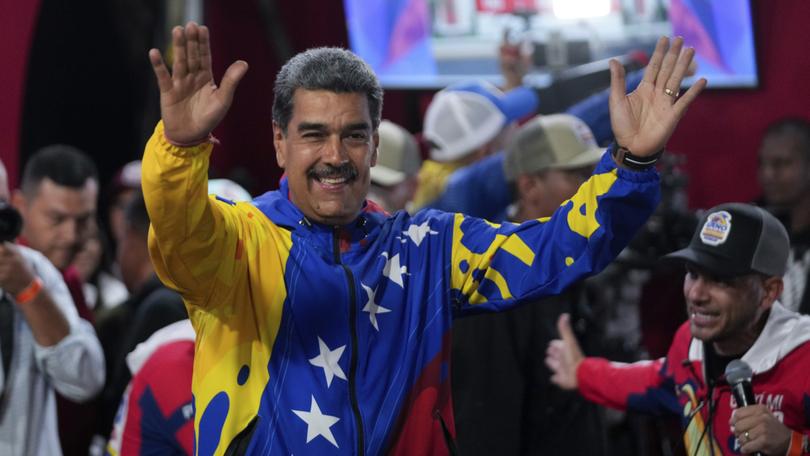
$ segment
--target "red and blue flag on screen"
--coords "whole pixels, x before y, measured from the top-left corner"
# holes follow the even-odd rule
[[[430,46],[431,34],[430,11],[426,0],[344,0],[351,48],[372,67],[376,74],[382,78],[393,75],[424,74],[436,74],[436,63]]]

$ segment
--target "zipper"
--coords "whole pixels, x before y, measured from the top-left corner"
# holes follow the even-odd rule
[[[362,419],[357,398],[356,387],[356,376],[358,360],[357,346],[358,348],[357,324],[356,322],[357,318],[356,289],[353,274],[347,265],[342,263],[340,255],[340,241],[339,239],[340,227],[335,226],[333,234],[334,248],[334,259],[336,264],[340,265],[343,269],[348,283],[350,296],[349,305],[349,320],[351,339],[351,350],[350,365],[348,377],[349,391],[350,400],[357,430],[357,441],[358,455],[362,456],[365,454],[364,441],[364,431]]]

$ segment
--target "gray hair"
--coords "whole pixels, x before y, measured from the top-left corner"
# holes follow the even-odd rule
[[[383,92],[378,80],[370,67],[355,54],[345,49],[330,47],[322,47],[308,50],[298,54],[288,61],[279,72],[275,81],[272,113],[273,121],[281,128],[285,135],[293,110],[293,96],[297,88],[309,90],[324,90],[336,93],[362,93],[366,95],[373,129],[377,128],[381,120]]]

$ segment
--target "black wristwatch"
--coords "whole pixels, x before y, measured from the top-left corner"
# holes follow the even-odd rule
[[[663,149],[650,156],[646,156],[644,157],[635,155],[628,149],[614,142],[611,150],[612,152],[612,156],[616,162],[624,165],[633,170],[645,170],[653,166],[660,158],[665,153]]]

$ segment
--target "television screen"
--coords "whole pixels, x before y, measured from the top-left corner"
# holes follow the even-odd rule
[[[476,77],[499,83],[497,52],[504,37],[516,43],[522,43],[521,49],[531,56],[532,68],[526,82],[537,87],[546,87],[567,71],[600,62],[603,69],[606,59],[638,51],[651,53],[658,36],[683,36],[686,44],[696,49],[699,76],[707,77],[710,87],[754,87],[758,84],[751,16],[749,0],[385,0],[344,0],[351,48],[374,68],[384,86],[400,88],[437,88]]]

